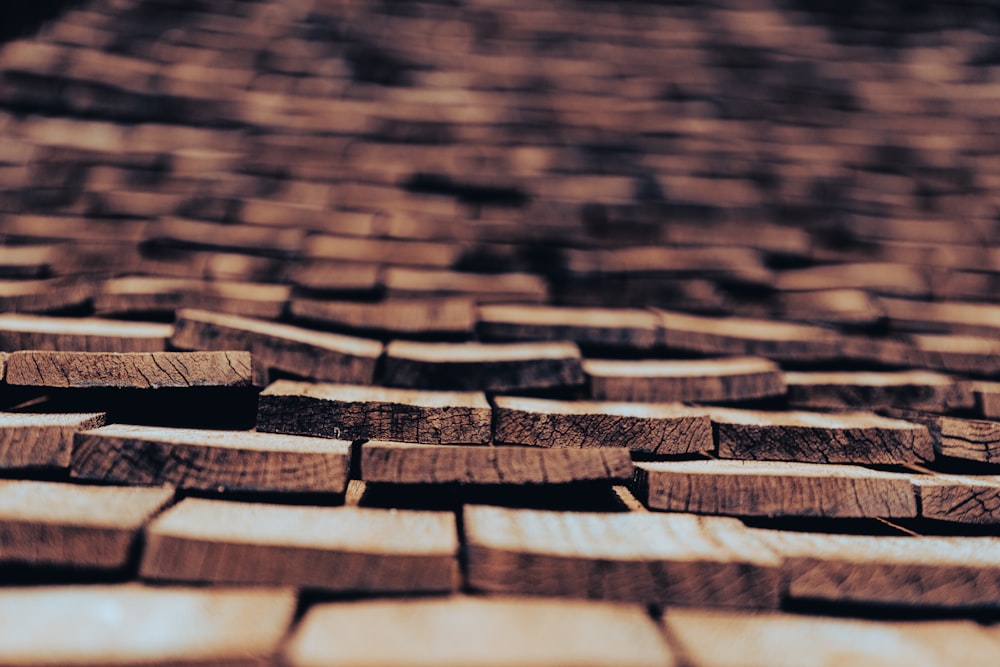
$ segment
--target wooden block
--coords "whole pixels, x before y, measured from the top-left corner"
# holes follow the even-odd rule
[[[152,389],[200,387],[248,387],[252,385],[251,354],[246,352],[171,352],[131,353],[20,351],[9,354],[7,369],[7,383],[13,385],[64,388],[111,388]]]
[[[933,440],[926,427],[900,420],[886,418],[867,413],[847,413],[831,414],[800,412],[772,412],[712,409],[711,416],[720,458],[729,459],[783,461],[796,461],[806,463],[906,464],[932,460],[934,456]]]
[[[920,367],[946,372],[984,376],[994,376],[1000,373],[1000,342],[993,338],[967,336],[914,334],[908,338],[915,349],[914,356]]]
[[[779,298],[780,310],[784,317],[793,320],[820,324],[861,326],[866,325],[874,325],[884,317],[884,311],[879,307],[877,297],[860,290],[822,290],[805,292],[793,292],[781,294]]]
[[[264,319],[276,319],[282,316],[291,295],[289,286],[243,282],[213,281],[184,278],[168,278],[132,276],[106,281],[94,299],[94,309],[99,314],[105,315],[173,313],[180,309],[201,309]]]
[[[129,322],[88,318],[64,318],[6,314],[0,314],[0,349],[9,351],[16,350],[43,350],[109,352],[153,352],[165,350],[172,331],[171,325],[141,322]]]
[[[288,280],[297,287],[309,290],[336,292],[374,292],[380,284],[380,264],[364,264],[355,262],[331,260],[299,260],[288,270]]]
[[[271,664],[293,619],[296,602],[293,590],[267,589],[152,587],[129,584],[121,585],[54,586],[27,588],[8,588],[0,592],[0,664],[29,666],[56,665],[106,665],[110,667],[150,667],[218,665],[237,667],[260,667]]]
[[[500,443],[559,448],[568,447],[625,447],[634,452],[653,454],[684,454],[715,450],[710,420],[706,411],[677,404],[658,404],[569,401],[498,396],[494,400],[495,441]]]
[[[390,262],[396,265],[421,266],[446,269],[453,266],[460,256],[462,250],[457,244],[416,241],[360,238],[317,234],[307,237],[304,248],[304,254],[306,258],[369,263],[385,263]]]
[[[220,431],[148,427],[117,424],[77,433],[72,459],[72,475],[77,478],[142,485],[169,484],[181,489],[216,491],[293,492],[343,493],[346,489],[350,459],[350,442],[346,441],[243,431]]]
[[[905,329],[934,333],[948,333],[995,338],[1000,331],[1000,305],[990,303],[934,302],[884,298],[880,301],[893,324]]]
[[[644,611],[635,606],[596,602],[539,599],[455,597],[444,599],[368,601],[322,604],[310,608],[285,649],[285,660],[289,667],[317,667],[334,664],[349,667],[368,665],[435,665],[439,667],[521,666],[554,667],[569,665],[592,667],[671,667],[676,663],[665,641]]]
[[[589,379],[592,397],[598,400],[611,401],[668,402],[698,401],[707,402],[721,401],[732,402],[778,396],[785,394],[785,386],[780,367],[767,359],[748,357],[738,357],[702,360],[604,360],[588,359],[583,362],[583,368]]]
[[[31,414],[27,413],[0,413],[0,470],[33,468],[64,469],[69,468],[74,432],[104,426],[106,416],[102,413]]]
[[[921,517],[964,524],[1000,524],[1000,475],[972,475],[964,476],[933,473],[910,476],[921,502]]]
[[[847,665],[865,665],[869,667],[894,667],[902,664],[925,667],[949,667],[955,665],[990,664],[996,652],[996,639],[980,625],[970,620],[891,621],[797,615],[775,612],[751,613],[721,610],[676,609],[667,609],[662,620],[667,634],[686,665],[697,667],[840,667]]]
[[[638,462],[633,487],[637,497],[652,509],[710,514],[746,516],[853,517],[909,518],[917,516],[916,494],[907,476],[863,468],[859,466],[780,462],[708,460],[700,461]]]
[[[970,389],[972,390],[976,403],[976,409],[981,416],[991,419],[1000,418],[1000,382],[994,382],[979,381],[970,383]]]
[[[470,588],[493,593],[596,598],[664,605],[776,607],[779,596],[779,560],[738,521],[730,518],[632,512],[620,514],[515,510],[482,506],[466,506],[463,511],[468,563],[468,581]]]
[[[821,265],[800,269],[787,270],[779,273],[776,279],[775,286],[778,290],[791,292],[830,289],[859,289],[878,294],[918,297],[925,296],[929,293],[929,276],[918,267],[912,265],[885,263],[850,263]]]
[[[172,489],[73,485],[60,483],[11,480],[0,480],[0,563],[58,566],[110,570],[125,567],[129,560],[132,548],[144,524],[173,497]]]
[[[469,447],[458,445],[427,445],[370,441],[361,447],[361,463],[362,479],[369,483],[412,484],[499,484],[522,485],[554,484],[587,481],[625,481],[631,477],[633,466],[626,448],[568,448],[554,449],[512,446]]]
[[[146,579],[255,585],[290,585],[338,592],[389,593],[446,592],[454,590],[458,582],[458,540],[455,517],[451,513],[386,510],[351,507],[301,507],[186,499],[154,521],[148,528],[140,575]]]
[[[387,347],[383,381],[386,385],[442,390],[474,391],[478,390],[495,391],[581,385],[584,381],[579,349],[574,343],[563,342],[491,344],[485,343],[425,343],[393,340]]]
[[[253,225],[222,224],[176,218],[162,217],[147,228],[147,240],[165,241],[186,246],[229,249],[275,256],[292,256],[298,254],[305,241],[305,233],[302,229],[282,227],[269,227]]]
[[[390,267],[385,270],[381,280],[388,298],[425,298],[433,296],[444,297],[465,297],[479,304],[514,303],[545,303],[548,299],[548,290],[546,284],[539,276],[523,273],[483,274],[427,269],[400,267]]]
[[[432,444],[476,444],[490,442],[492,410],[482,392],[439,392],[352,385],[302,383],[282,380],[267,387],[259,396],[257,428],[263,431],[309,435],[350,440],[373,439]]]
[[[20,245],[16,246],[0,245],[0,277],[6,278],[29,279],[36,279],[45,277],[52,274],[64,261],[65,253],[64,246],[57,244],[48,244],[44,245]]]
[[[947,376],[926,371],[862,372],[846,371],[824,372],[788,372],[784,374],[788,392],[788,404],[793,407],[835,409],[862,408],[871,409],[891,407],[942,412],[954,409],[971,408],[975,400],[968,387]]]
[[[571,340],[582,345],[590,345],[647,349],[656,345],[658,341],[658,324],[656,316],[651,313],[639,310],[515,305],[481,306],[478,330],[483,338],[489,340]]]
[[[94,290],[91,284],[76,279],[55,278],[40,280],[14,280],[0,281],[0,311],[7,312],[41,313],[61,310],[81,306],[89,300]]]
[[[420,334],[471,334],[475,328],[476,316],[474,301],[464,298],[390,299],[374,303],[322,300],[296,298],[291,302],[291,314],[298,319],[351,329],[409,335]]]
[[[171,344],[182,349],[239,349],[251,351],[254,359],[255,379],[259,385],[267,384],[266,373],[269,368],[319,380],[371,384],[374,378],[376,363],[383,352],[383,344],[377,341],[309,330],[294,326],[196,310],[183,310],[178,313]]]
[[[935,447],[939,455],[962,459],[992,463],[1000,462],[1000,422],[957,418],[940,416],[933,416],[933,431],[938,437]]]

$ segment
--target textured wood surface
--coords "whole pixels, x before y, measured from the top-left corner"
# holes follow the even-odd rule
[[[62,566],[99,569],[117,569],[125,566],[130,558],[132,548],[144,524],[173,497],[172,489],[95,486],[84,486],[60,483],[13,480],[0,480],[0,563]]]
[[[932,519],[958,523],[977,524],[1000,524],[1000,475],[974,475],[964,476],[935,473],[934,474],[914,475],[912,480],[920,499],[921,516]]]
[[[1000,462],[1000,422],[957,418],[941,416],[933,417],[934,431],[938,438],[936,444],[937,453],[942,456],[991,463]]]
[[[0,349],[8,351],[21,350],[77,351],[100,352],[152,352],[165,350],[172,331],[170,325],[153,323],[118,321],[93,318],[68,318],[25,315],[0,314]]]
[[[642,310],[557,307],[538,305],[518,305],[483,305],[479,311],[479,322],[477,330],[484,339],[493,340],[571,340],[582,345],[609,346],[628,348],[647,349],[656,345],[659,338],[658,320],[654,314]]]
[[[773,362],[761,358],[744,357],[702,360],[645,360],[639,361],[586,359],[582,366],[589,379],[592,397],[598,400],[611,401],[672,402],[686,401],[730,402],[784,395],[785,386],[781,371]]]
[[[74,434],[79,431],[100,427],[105,423],[105,413],[58,413],[52,414],[0,413],[0,469],[48,468],[53,469],[64,469],[69,468]]]
[[[350,455],[350,442],[346,441],[252,432],[200,430],[150,427],[115,424],[77,434],[72,459],[72,476],[83,479],[134,484],[169,484],[181,489],[212,491],[304,492],[343,493],[346,488]]]
[[[472,444],[489,442],[491,438],[491,409],[484,394],[475,392],[438,392],[352,385],[302,383],[282,380],[267,387],[259,396],[257,426],[258,430],[347,439],[374,439],[433,444]]]
[[[638,606],[531,598],[487,598],[457,597],[447,599],[370,601],[316,605],[307,613],[284,651],[289,667],[317,667],[334,664],[350,667],[366,665],[436,665],[440,667],[480,667],[504,665],[607,667],[670,667],[675,664],[671,651],[651,620]]]
[[[646,603],[715,606],[776,607],[779,591],[778,558],[735,519],[631,512],[623,514],[568,513],[465,506],[463,522],[468,552],[468,583],[474,589],[494,593],[596,598]]]
[[[394,334],[472,334],[476,321],[475,303],[468,298],[433,298],[417,299],[395,298],[373,303],[306,299],[298,298],[293,300],[290,309],[293,316],[298,319],[365,331],[388,332]]]
[[[636,496],[652,509],[694,513],[753,516],[850,517],[916,517],[918,512],[915,492],[907,476],[854,466],[803,463],[711,460],[704,461],[643,462],[636,464]]]
[[[340,592],[389,593],[448,592],[454,589],[458,575],[456,518],[450,513],[386,510],[349,507],[303,507],[186,499],[148,526],[140,575],[146,579],[224,584],[269,585],[289,585]]]
[[[952,409],[971,408],[974,402],[973,395],[968,388],[947,376],[926,371],[875,372],[856,372],[835,371],[831,372],[787,372],[784,377],[788,387],[788,404],[795,407],[843,409],[848,408],[868,408],[893,407],[944,412]]]

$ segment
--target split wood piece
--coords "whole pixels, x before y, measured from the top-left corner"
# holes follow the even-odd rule
[[[293,590],[283,589],[149,587],[135,584],[9,588],[0,591],[0,665],[38,666],[47,665],[106,665],[110,667],[204,667],[211,664],[232,667],[260,667],[271,664],[295,616],[296,597]]]
[[[94,309],[99,314],[104,315],[173,313],[181,308],[202,309],[264,319],[276,319],[282,316],[291,295],[291,287],[281,285],[240,282],[208,281],[189,279],[133,276],[106,281],[94,299]]]
[[[979,414],[989,419],[993,419],[1000,418],[1000,382],[977,381],[969,384],[976,401],[976,409]]]
[[[595,598],[663,605],[670,604],[775,608],[779,602],[779,559],[738,520],[724,517],[698,517],[693,515],[631,512],[618,514],[516,510],[482,506],[465,506],[464,525],[468,557],[468,584],[474,589],[495,593]]]
[[[841,356],[842,338],[837,332],[822,327],[767,320],[740,318],[718,318],[697,316],[671,311],[656,311],[659,316],[662,343],[668,347],[676,349],[716,355],[742,355],[759,356],[781,361],[811,361],[836,360]]]
[[[77,433],[72,459],[72,475],[77,478],[142,485],[153,484],[169,484],[181,489],[222,491],[343,493],[347,485],[351,443],[346,441],[243,431],[221,431],[149,427],[117,424]]]
[[[754,534],[783,558],[782,570],[789,595],[794,598],[865,604],[881,604],[917,607],[970,608],[1000,606],[1000,537],[905,537],[823,534],[758,529]]]
[[[787,385],[788,403],[791,407],[834,409],[872,409],[891,407],[938,412],[974,407],[974,397],[967,385],[957,382],[948,376],[927,371],[864,372],[842,371],[825,372],[788,372],[783,375]]]
[[[74,434],[78,431],[96,428],[105,425],[105,415],[101,413],[78,414],[74,413],[55,414],[0,413],[0,470],[35,468],[67,469],[70,465]]]
[[[582,385],[584,381],[580,352],[573,342],[515,343],[432,343],[393,341],[387,346],[383,382],[388,385],[443,390],[472,391],[482,390],[497,391]]]
[[[173,328],[167,324],[117,321],[92,318],[64,318],[8,314],[0,314],[0,349],[9,351],[18,350],[43,350],[109,352],[153,352],[165,350]]]
[[[261,386],[266,385],[268,368],[318,380],[370,384],[374,381],[376,364],[383,351],[383,344],[377,341],[306,329],[294,326],[198,310],[183,310],[178,313],[171,343],[178,348],[212,350],[240,349],[252,352],[254,360],[255,383]]]
[[[819,265],[807,268],[782,271],[777,274],[775,286],[778,290],[789,292],[831,289],[860,289],[872,293],[906,297],[920,297],[928,295],[930,289],[929,278],[926,272],[913,265],[886,263],[851,263]]]
[[[706,461],[637,462],[633,487],[638,498],[651,509],[725,515],[860,518],[908,518],[917,516],[916,494],[907,475],[867,469],[859,466],[780,462],[706,460]]]
[[[425,298],[431,296],[466,297],[478,304],[503,303],[545,303],[548,299],[548,288],[540,276],[524,273],[483,274],[401,267],[390,267],[385,270],[381,281],[389,298]]]
[[[766,359],[750,357],[697,360],[602,360],[588,359],[583,362],[583,369],[589,378],[592,397],[598,400],[611,401],[667,402],[699,401],[704,402],[734,402],[784,395],[785,387],[782,372],[777,365]]]
[[[304,507],[206,500],[189,498],[166,512],[148,527],[140,575],[148,579],[199,582],[216,584],[285,585],[339,592],[390,593],[446,592],[454,590],[458,582],[458,540],[455,516],[451,513],[386,510],[351,507]]]
[[[249,352],[176,352],[120,353],[37,351],[19,351],[9,354],[7,366],[7,384],[14,385],[60,388],[113,388],[148,389],[206,387],[249,387],[252,383],[252,358]]]
[[[492,411],[484,393],[478,392],[442,392],[337,384],[315,384],[280,380],[267,387],[259,396],[257,430],[279,433],[290,433],[351,440],[374,439],[433,444],[478,444],[490,442],[492,432]]]
[[[559,448],[592,447],[625,447],[633,452],[662,455],[685,454],[715,450],[710,420],[705,410],[666,403],[627,403],[553,400],[502,396],[494,398],[494,437],[497,443]]]
[[[722,610],[701,610],[673,608],[665,611],[663,623],[669,640],[690,667],[842,667],[846,665],[864,665],[868,667],[894,667],[905,664],[914,667],[950,667],[956,665],[988,665],[995,659],[998,643],[992,633],[971,620],[888,621],[797,615],[777,612],[751,613]]]
[[[712,408],[711,415],[720,457],[726,459],[803,462],[810,463],[906,464],[932,460],[934,456],[933,438],[925,426],[866,413],[846,413],[830,414],[803,412],[769,412]]]
[[[361,447],[361,475],[365,483],[413,484],[498,484],[521,485],[554,484],[588,481],[624,482],[632,476],[633,466],[626,448],[571,448],[551,449],[515,446],[470,447],[458,445],[426,445],[372,441]]]
[[[398,265],[434,267],[445,269],[453,266],[461,256],[462,249],[458,244],[387,239],[355,238],[351,237],[316,234],[307,237],[303,251],[306,258],[369,263],[383,263],[391,259],[392,263]]]
[[[380,286],[380,264],[365,264],[354,262],[330,260],[300,260],[288,270],[288,280],[297,287],[307,290],[334,292],[374,292]]]
[[[583,667],[670,667],[676,663],[665,641],[647,614],[638,606],[586,601],[551,600],[540,598],[492,598],[454,597],[443,599],[368,601],[320,604],[310,608],[286,647],[285,660],[289,667],[318,667],[335,664],[344,667],[379,665],[435,665],[441,667],[519,667],[526,664],[538,667],[578,666]]]
[[[14,312],[41,313],[66,309],[81,306],[90,299],[94,291],[93,285],[88,282],[75,279],[56,278],[41,280],[0,280],[0,311],[9,313]]]
[[[1000,305],[988,303],[946,302],[931,302],[884,298],[880,300],[893,324],[913,330],[934,333],[948,333],[995,338],[1000,332]]]
[[[657,317],[651,313],[639,310],[515,305],[481,306],[478,330],[483,339],[496,340],[572,340],[579,344],[647,349],[656,345],[659,337]]]
[[[126,567],[132,548],[144,524],[173,497],[173,489],[99,486],[84,486],[60,483],[12,480],[0,480],[0,563],[58,566],[110,570]]]
[[[471,334],[475,328],[476,314],[474,301],[464,298],[390,299],[375,303],[307,299],[297,298],[291,302],[291,314],[298,319],[351,329],[408,335],[437,334]]]
[[[921,501],[921,517],[965,524],[1000,524],[1000,475],[973,475],[964,476],[935,473],[929,474],[912,475],[911,479]]]

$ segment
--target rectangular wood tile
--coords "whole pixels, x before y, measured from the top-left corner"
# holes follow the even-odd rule
[[[259,396],[257,428],[262,431],[308,435],[349,440],[373,439],[432,444],[477,444],[490,442],[492,410],[483,392],[440,392],[342,384],[317,384],[279,380],[266,388]]]
[[[938,412],[973,407],[974,398],[969,388],[947,376],[927,371],[864,372],[844,371],[824,372],[788,372],[784,375],[788,390],[788,402],[791,407],[836,409],[853,408],[875,409],[885,407],[891,407]]]
[[[434,298],[417,299],[394,298],[372,303],[297,298],[292,301],[290,311],[296,319],[355,330],[385,332],[398,335],[430,335],[435,334],[468,335],[473,332],[476,321],[475,303],[467,298]]]
[[[44,414],[18,413],[0,413],[0,468],[5,470],[35,468],[43,469],[68,469],[70,464],[74,433],[95,428],[105,425],[105,413],[66,413]]]
[[[489,305],[480,307],[477,331],[484,340],[571,340],[582,345],[588,345],[645,349],[655,346],[659,339],[658,317],[651,313],[639,310],[602,308],[576,308],[518,304],[514,305]]]
[[[8,351],[21,350],[43,350],[109,352],[152,352],[165,350],[173,328],[167,324],[119,321],[94,318],[77,318],[49,317],[14,314],[0,314],[0,349]]]
[[[72,458],[72,476],[84,479],[142,485],[169,484],[177,488],[207,491],[234,491],[344,493],[347,484],[351,443],[347,441],[253,432],[167,428],[114,424],[77,433]]]
[[[146,545],[139,574],[146,579],[224,584],[287,585],[338,592],[381,593],[449,592],[458,584],[458,540],[455,517],[452,513],[370,509],[351,507],[301,507],[186,499],[154,521],[146,531]]]

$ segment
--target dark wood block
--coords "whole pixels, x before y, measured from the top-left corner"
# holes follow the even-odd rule
[[[34,468],[65,469],[69,468],[74,433],[103,426],[105,422],[105,413],[66,413],[44,414],[18,413],[0,413],[0,469],[17,469]]]

